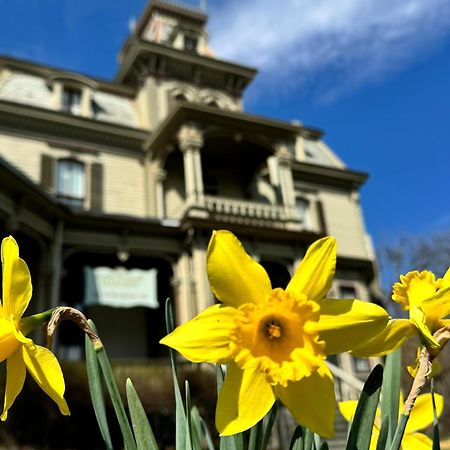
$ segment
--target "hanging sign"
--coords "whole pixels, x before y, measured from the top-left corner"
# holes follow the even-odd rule
[[[127,308],[140,306],[151,308],[158,308],[159,304],[157,298],[157,269],[146,270],[138,269],[132,269],[128,270],[124,268],[94,267],[84,266],[84,304],[88,306],[95,305],[102,305],[120,308]]]

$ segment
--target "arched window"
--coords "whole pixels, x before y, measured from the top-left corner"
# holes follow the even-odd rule
[[[83,163],[74,159],[61,159],[57,161],[56,193],[58,198],[62,199],[70,205],[78,207],[82,207],[84,202],[86,190],[85,185],[85,167]]]

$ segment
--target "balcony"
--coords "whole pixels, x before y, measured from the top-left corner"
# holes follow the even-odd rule
[[[281,206],[255,202],[256,201],[251,201],[212,196],[205,196],[205,207],[208,212],[212,214],[232,216],[237,216],[264,220],[277,221],[283,221],[287,219],[288,215],[285,207]]]
[[[184,216],[204,218],[214,221],[261,227],[268,227],[282,229],[288,229],[298,231],[307,229],[300,218],[298,212],[291,208],[283,206],[238,199],[207,195],[197,201],[189,202],[185,205]]]

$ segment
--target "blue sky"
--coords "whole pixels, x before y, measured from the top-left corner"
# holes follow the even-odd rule
[[[211,44],[216,56],[259,67],[260,73],[245,95],[246,111],[287,120],[296,120],[326,130],[325,140],[350,168],[370,172],[370,179],[362,191],[362,203],[368,229],[378,245],[403,234],[423,235],[450,229],[450,113],[450,0],[302,0],[265,0],[229,1],[209,0],[208,7]],[[128,33],[129,24],[144,8],[146,0],[9,0],[0,2],[0,54],[14,56],[106,78],[113,78],[117,68],[117,53]]]

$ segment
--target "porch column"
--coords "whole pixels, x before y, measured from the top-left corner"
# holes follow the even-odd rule
[[[276,154],[278,162],[279,172],[279,179],[281,195],[283,204],[286,208],[289,218],[292,218],[295,207],[295,195],[292,172],[291,168],[293,156],[289,151],[288,146],[283,143],[276,146]]]
[[[202,131],[197,127],[193,125],[183,125],[180,129],[177,136],[180,150],[183,152],[184,160],[184,169],[186,196],[189,203],[197,203],[203,201],[204,195],[200,153],[204,141]]]
[[[157,218],[162,219],[164,218],[165,209],[164,206],[164,181],[166,177],[167,173],[164,169],[158,168],[155,174],[155,180],[156,186],[155,184],[156,210],[156,214]]]

